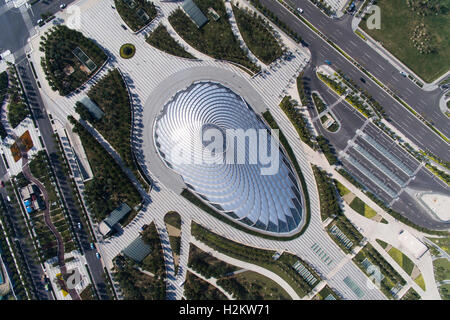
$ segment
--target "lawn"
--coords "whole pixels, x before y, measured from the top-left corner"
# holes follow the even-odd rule
[[[440,282],[444,280],[450,280],[450,261],[445,258],[441,258],[433,261],[434,271],[436,282]]]
[[[110,71],[95,84],[87,93],[88,97],[104,112],[104,116],[99,121],[94,118],[88,119],[91,123],[113,147],[120,155],[122,159],[128,167],[136,171],[134,163],[130,144],[131,124],[131,106],[126,85],[117,69]]]
[[[156,275],[157,278],[164,278],[165,276],[164,253],[162,248],[161,241],[154,222],[153,222],[148,226],[146,227],[144,231],[141,232],[142,239],[145,243],[151,247],[151,251],[148,256],[143,259],[142,263],[142,267],[146,270]]]
[[[188,266],[208,279],[211,277],[218,278],[224,277],[227,274],[238,270],[239,268],[235,266],[218,259],[196,247],[195,245],[191,244],[190,246],[188,262]]]
[[[377,5],[381,7],[381,29],[368,30],[366,23],[363,20],[360,27],[375,39],[382,42],[383,46],[424,80],[428,82],[431,82],[444,73],[450,68],[450,32],[450,0],[438,0],[433,2],[439,2],[444,12],[437,15],[431,13],[425,16],[419,16],[416,12],[426,12],[426,10],[418,10],[414,13],[407,5],[407,1],[403,0],[378,0]],[[415,48],[412,39],[414,30],[419,23],[424,23],[426,29],[430,39],[430,46],[435,49],[429,54],[421,53]]]
[[[367,243],[359,252],[353,259],[353,260],[364,273],[368,275],[367,270],[363,267],[362,262],[366,258],[374,265],[380,268],[380,272],[384,275],[384,277],[380,284],[380,288],[383,293],[388,297],[393,298],[392,293],[389,291],[398,284],[404,285],[406,282],[398,273],[381,255],[378,251],[374,249],[370,243]]]
[[[341,196],[342,197],[350,193],[350,190],[345,187],[345,186],[340,183],[341,182],[336,181],[336,185],[338,189],[339,193]]]
[[[19,81],[15,67],[11,66],[12,67],[8,67],[7,72],[3,72],[0,76],[0,106],[7,94],[9,94],[7,104],[8,102],[8,112],[7,117],[9,122],[14,129],[31,113],[28,106]],[[6,137],[6,131],[2,134]]]
[[[442,285],[439,287],[439,291],[443,300],[450,300],[450,284],[444,284],[446,285]]]
[[[313,289],[309,285],[291,266],[297,261],[302,259],[287,253],[283,253],[278,260],[274,261],[272,257],[276,251],[271,250],[267,250],[246,246],[213,233],[193,222],[192,225],[192,236],[214,249],[228,256],[257,265],[261,267],[269,270],[275,273],[285,280],[296,292],[301,298]],[[315,276],[314,271],[306,262],[301,261],[304,266]],[[315,277],[320,280],[319,276]]]
[[[447,238],[427,238],[431,241],[437,245],[448,254],[450,254],[450,237],[445,237]]]
[[[6,97],[8,86],[8,75],[6,71],[4,71],[0,73],[0,106],[3,102],[5,97]]]
[[[408,275],[412,275],[411,274],[414,268],[414,263],[405,255],[399,250],[397,248],[393,247],[387,253],[405,270]]]
[[[385,242],[379,239],[376,239],[377,243],[384,249],[386,248],[388,244]]]
[[[423,275],[421,274],[415,279],[414,280],[424,291],[426,290],[425,283],[423,277]]]
[[[166,294],[166,287],[163,277],[152,277],[139,271],[135,267],[135,263],[129,259],[121,256],[119,256],[113,259],[114,264],[113,273],[114,278],[119,284],[124,296],[125,300],[161,300],[165,298]],[[122,263],[118,263],[119,260]]]
[[[166,223],[174,227],[174,228],[181,229],[181,219],[180,215],[176,212],[175,211],[171,211],[165,214],[164,219],[165,223]]]
[[[357,197],[353,199],[354,200],[350,203],[350,207],[360,214],[367,218],[371,219],[377,215],[377,212],[362,201],[360,198]]]
[[[171,211],[164,216],[164,221],[166,225],[167,231],[169,235],[169,242],[173,253],[174,265],[175,275],[178,271],[179,262],[179,258],[181,246],[181,217],[177,212]]]

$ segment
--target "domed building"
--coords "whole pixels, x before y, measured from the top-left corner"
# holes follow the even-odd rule
[[[201,81],[193,83],[187,88],[176,93],[165,105],[161,113],[155,120],[153,131],[156,150],[166,166],[181,176],[187,188],[204,202],[221,214],[246,227],[266,234],[283,235],[292,235],[303,225],[304,216],[304,202],[297,176],[284,152],[277,143],[277,139],[270,135],[270,130],[262,120],[242,98],[230,89],[218,83]],[[249,133],[239,147],[239,139],[229,133]],[[265,152],[270,155],[271,163],[260,157]],[[271,172],[270,166],[275,167],[275,171]],[[210,138],[205,143],[205,137]],[[207,154],[208,161],[204,161]]]

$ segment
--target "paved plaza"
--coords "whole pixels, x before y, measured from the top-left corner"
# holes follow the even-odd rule
[[[169,26],[167,19],[170,13],[178,7],[178,3],[158,2],[159,17],[141,33],[135,34],[121,28],[122,21],[115,10],[111,9],[112,0],[84,1],[75,3],[81,8],[81,32],[96,41],[109,55],[108,62],[93,79],[88,82],[80,93],[62,97],[48,89],[39,61],[42,54],[38,49],[39,37],[33,38],[31,44],[33,48],[31,55],[43,89],[43,99],[53,117],[65,122],[68,115],[78,117],[74,110],[75,102],[80,100],[93,85],[110,70],[119,68],[131,92],[134,124],[132,146],[142,168],[154,182],[153,189],[147,194],[140,188],[145,204],[134,220],[116,235],[100,243],[99,250],[108,269],[112,268],[112,259],[138,237],[143,225],[155,222],[162,241],[168,279],[168,297],[179,300],[183,295],[183,288],[179,285],[186,275],[190,241],[196,241],[191,238],[190,229],[191,220],[197,222],[218,234],[250,246],[294,253],[310,264],[327,284],[347,299],[386,299],[379,289],[367,285],[368,278],[335,243],[325,231],[320,216],[320,207],[317,189],[309,158],[302,143],[290,121],[278,106],[283,96],[288,92],[296,91],[295,79],[311,59],[309,50],[294,43],[283,35],[282,40],[292,53],[292,58],[280,59],[268,66],[263,66],[264,72],[253,77],[232,64],[210,58],[190,47],[187,50],[199,59],[194,60],[175,57],[154,48],[145,42],[145,35],[161,22]],[[292,148],[306,181],[311,205],[311,218],[305,233],[291,241],[267,240],[236,229],[201,210],[179,195],[183,185],[181,178],[170,172],[157,155],[153,141],[153,126],[155,116],[159,114],[164,104],[178,91],[185,88],[193,82],[202,80],[219,82],[241,95],[258,114],[269,109]],[[177,211],[182,217],[182,232],[180,262],[180,270],[175,277],[171,250],[163,217],[168,211]],[[123,43],[132,43],[136,48],[136,55],[130,60],[121,59],[118,53]],[[120,163],[115,151],[97,131],[95,135],[113,157]],[[66,13],[60,12],[55,20],[67,20]],[[140,184],[128,169],[127,173],[135,184]],[[78,186],[84,188],[81,179],[76,179]],[[354,285],[361,290],[355,294]],[[39,31],[42,35],[48,26]],[[328,257],[325,263],[324,254]],[[169,27],[169,32],[175,31]]]

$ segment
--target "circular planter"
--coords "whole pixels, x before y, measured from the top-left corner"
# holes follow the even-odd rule
[[[136,51],[136,49],[134,45],[130,43],[125,43],[127,44],[122,45],[120,49],[120,56],[125,59],[129,59],[133,57]]]

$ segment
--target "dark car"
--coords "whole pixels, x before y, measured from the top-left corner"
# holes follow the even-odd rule
[[[125,25],[121,24],[121,27],[125,30],[127,30],[127,27]]]
[[[366,81],[362,76],[360,79],[361,82],[366,83]]]

